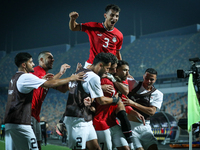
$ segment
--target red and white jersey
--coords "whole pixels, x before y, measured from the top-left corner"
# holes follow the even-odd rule
[[[100,105],[96,100],[96,110],[95,115],[93,120],[93,124],[96,131],[100,131],[108,129],[118,124],[119,124],[116,118],[116,116],[115,111],[118,105],[111,104],[105,105]],[[112,85],[114,88],[114,85],[112,81],[107,78],[102,78],[101,81],[101,85],[107,84],[108,85]],[[104,96],[108,97],[112,97],[113,95],[114,94],[105,93],[104,91]],[[115,90],[116,91],[112,91],[115,92],[114,95],[118,92]]]
[[[34,89],[33,92],[32,104],[31,115],[32,116],[39,122],[40,122],[40,117],[39,117],[42,105],[43,102],[48,92],[48,88],[46,89],[42,88],[44,87],[39,87],[38,89]],[[34,70],[33,74],[38,77],[41,78],[42,78],[46,75],[46,71],[40,66],[36,66],[34,69]]]
[[[118,29],[114,27],[115,28],[111,30],[107,30],[104,25],[103,23],[91,22],[87,22],[89,23],[82,23],[81,26],[81,31],[85,32],[87,33],[89,37],[90,47],[90,52],[89,59],[86,61],[91,64],[92,64],[94,59],[97,54],[102,52],[109,53],[116,55],[116,51],[121,49],[123,41],[123,35]]]

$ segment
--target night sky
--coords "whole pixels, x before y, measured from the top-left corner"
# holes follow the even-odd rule
[[[105,21],[103,15],[105,6],[112,3],[117,4],[121,9],[119,20],[115,26],[122,32],[124,36],[129,35],[134,35],[138,38],[142,32],[143,35],[172,29],[191,25],[200,23],[200,0],[113,0],[115,1],[107,0],[102,0],[98,1],[92,0],[26,0],[23,1],[19,0],[1,0],[0,5],[0,51],[5,50],[9,51],[14,50],[20,50],[62,44],[71,44],[88,42],[87,34],[83,32],[74,32],[70,31],[68,26],[69,18],[68,14],[72,11],[77,11],[79,14],[78,23],[82,23],[92,21],[101,22]],[[142,28],[140,27],[142,21]]]

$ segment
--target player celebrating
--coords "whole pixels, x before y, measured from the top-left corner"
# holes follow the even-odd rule
[[[161,106],[163,101],[163,93],[156,89],[153,85],[156,81],[157,77],[157,72],[156,70],[152,68],[148,68],[143,76],[143,81],[139,82],[133,79],[128,80],[129,88],[130,93],[129,91],[128,98],[130,99],[124,99],[123,103],[127,105],[131,106],[145,117],[145,125],[144,125],[140,122],[137,121],[130,116],[127,117],[129,118],[131,125],[131,127],[133,131],[133,138],[134,148],[137,150],[158,150],[156,137],[155,138],[151,129],[150,122],[150,116],[153,116],[157,110],[158,108],[159,110]]]
[[[69,25],[70,30],[75,31],[80,31],[80,30],[87,33],[89,37],[90,45],[90,53],[89,58],[85,63],[85,67],[92,64],[94,59],[97,54],[101,52],[110,53],[114,54],[119,60],[123,59],[121,57],[120,50],[122,46],[123,40],[123,34],[116,28],[114,26],[117,22],[119,18],[119,16],[120,8],[116,5],[110,4],[105,8],[105,12],[104,15],[105,21],[102,23],[92,22],[82,23],[80,24],[76,22],[77,17],[78,19],[79,14],[76,12],[71,12],[69,15],[70,18]]]

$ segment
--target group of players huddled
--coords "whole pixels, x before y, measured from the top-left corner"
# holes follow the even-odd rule
[[[101,150],[110,150],[114,149],[123,150],[157,150],[157,141],[151,130],[150,121],[150,116],[154,115],[157,109],[160,109],[163,99],[163,94],[153,86],[157,78],[157,71],[152,68],[147,68],[143,76],[143,81],[136,81],[129,73],[129,65],[122,57],[120,51],[123,41],[123,35],[118,29],[114,27],[119,18],[120,8],[116,5],[110,4],[105,9],[104,17],[105,21],[101,23],[94,22],[80,23],[75,22],[79,15],[76,11],[69,14],[70,19],[69,24],[70,31],[82,31],[88,33],[90,44],[90,53],[89,58],[85,63],[84,67],[78,63],[76,72],[67,78],[59,79],[66,71],[71,66],[67,64],[62,65],[59,72],[55,75],[47,72],[53,67],[54,57],[49,51],[42,51],[38,56],[39,66],[34,68],[32,57],[29,53],[22,52],[17,54],[15,58],[15,63],[18,67],[18,71],[12,78],[9,85],[8,98],[5,115],[6,145],[6,150],[12,150],[15,148],[18,150],[34,150],[41,149],[40,110],[49,88],[53,88],[64,93],[69,90],[69,93],[66,108],[60,123],[65,124],[68,134],[68,147],[74,150],[78,149]]]

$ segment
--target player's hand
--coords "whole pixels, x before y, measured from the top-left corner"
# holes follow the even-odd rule
[[[126,97],[122,97],[122,101],[124,105],[128,105],[131,106],[135,104],[135,102],[134,102],[130,99],[128,97],[124,98]]]
[[[50,73],[48,73],[41,79],[49,80],[53,79],[54,74]]]
[[[114,92],[115,92],[113,86],[111,85],[103,84],[105,85],[101,85],[101,87],[103,91],[103,92],[111,94]]]
[[[144,116],[139,113],[136,111],[132,110],[130,113],[130,115],[134,117],[135,118],[134,121],[137,122],[143,123],[145,126],[145,120]]]
[[[79,70],[80,70],[81,67],[82,69],[82,64],[81,63],[77,63],[76,72]]]
[[[92,100],[90,97],[85,97],[87,98],[84,98],[83,102],[85,106],[91,106]]]
[[[66,71],[67,69],[71,67],[71,66],[67,64],[63,64],[60,69],[60,74],[63,75]]]
[[[70,19],[76,20],[79,16],[80,15],[76,12],[74,11],[69,14]]]
[[[134,77],[129,74],[128,73],[128,78],[130,78],[134,80]]]
[[[86,78],[85,74],[82,70],[82,72],[80,72],[77,74],[72,74],[71,76],[71,80],[74,81],[84,81],[84,78]]]

